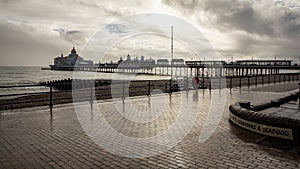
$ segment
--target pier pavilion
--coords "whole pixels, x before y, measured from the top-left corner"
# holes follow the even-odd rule
[[[49,65],[52,71],[53,70],[66,70],[70,71],[75,70],[87,71],[91,71],[96,69],[96,65],[94,64],[92,60],[85,60],[83,57],[79,56],[74,46],[69,55],[65,56],[62,53],[61,56],[54,58],[54,63],[53,65]]]

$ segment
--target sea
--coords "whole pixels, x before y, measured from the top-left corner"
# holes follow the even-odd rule
[[[73,71],[46,70],[42,70],[42,67],[0,67],[0,96],[3,95],[19,93],[28,93],[32,92],[49,91],[48,87],[39,86],[35,87],[25,88],[27,87],[17,87],[20,86],[30,84],[38,84],[41,82],[66,79],[109,79],[119,79],[142,80],[153,80],[170,79],[170,76],[149,75],[141,74],[135,75],[125,74],[105,73],[96,72],[80,71],[73,72]],[[281,70],[280,73],[294,73],[300,71],[290,70]],[[17,86],[12,88],[3,88],[3,86]]]
[[[146,80],[151,80],[170,79],[170,76],[166,76],[148,75],[140,74],[136,75],[130,74],[123,74],[107,73],[80,71],[73,72],[73,71],[46,70],[42,70],[42,67],[0,67],[0,95],[14,94],[21,93],[25,93],[40,92],[49,91],[48,87],[39,86],[35,87],[20,87],[23,85],[39,84],[41,82],[66,79],[109,79],[107,80],[113,79],[117,79]],[[17,86],[12,88],[3,88],[3,86]]]

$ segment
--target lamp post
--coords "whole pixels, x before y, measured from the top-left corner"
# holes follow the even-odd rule
[[[300,83],[298,83],[299,88],[298,97],[298,108],[300,108]]]

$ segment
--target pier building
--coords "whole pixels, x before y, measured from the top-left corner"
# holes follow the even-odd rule
[[[74,46],[69,55],[64,57],[62,53],[61,56],[55,58],[54,61],[54,65],[50,65],[50,68],[53,70],[72,70],[75,68],[73,67],[84,68],[82,69],[87,68],[94,67],[93,61],[89,60],[85,60],[85,59],[78,55],[76,50]]]

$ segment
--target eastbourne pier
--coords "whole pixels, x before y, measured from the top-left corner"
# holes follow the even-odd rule
[[[172,59],[170,63],[167,59],[159,59],[155,62],[153,59],[144,60],[142,56],[141,59],[137,59],[131,60],[128,55],[126,60],[119,59],[118,63],[103,63],[98,65],[96,70],[97,72],[118,73],[150,74],[155,75],[193,76],[202,77],[231,77],[238,76],[236,77],[246,76],[273,75],[283,73],[280,71],[287,70],[299,70],[300,68],[297,64],[292,65],[292,60],[238,60],[234,62],[216,61],[217,60],[205,61],[185,61],[182,59]]]

